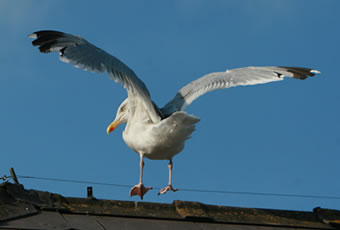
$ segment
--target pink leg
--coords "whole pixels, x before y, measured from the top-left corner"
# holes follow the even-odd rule
[[[140,154],[140,176],[139,183],[133,187],[131,188],[130,192],[130,196],[132,196],[139,195],[143,201],[143,197],[150,189],[151,191],[152,187],[144,187],[142,180],[143,178],[143,173],[144,163],[143,156],[144,155]]]
[[[167,187],[161,189],[159,193],[158,194],[158,195],[163,194],[164,194],[168,191],[172,191],[174,192],[178,191],[178,189],[174,189],[172,186],[172,172],[173,164],[172,160],[170,160],[168,165],[169,171],[169,183]]]

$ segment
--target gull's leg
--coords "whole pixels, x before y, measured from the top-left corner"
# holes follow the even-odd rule
[[[172,191],[174,192],[178,191],[178,189],[174,189],[172,186],[172,173],[173,163],[171,158],[168,165],[169,171],[169,183],[167,187],[161,189],[159,193],[158,194],[158,195],[163,194],[164,194],[168,191]]]
[[[130,196],[132,196],[139,195],[143,201],[143,197],[150,189],[151,191],[152,187],[144,187],[142,180],[143,178],[143,171],[144,165],[143,154],[140,154],[140,176],[139,183],[133,187],[131,188],[130,192]]]

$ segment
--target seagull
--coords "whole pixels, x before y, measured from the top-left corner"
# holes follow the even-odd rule
[[[120,104],[114,120],[107,128],[107,134],[111,133],[117,126],[126,123],[126,127],[122,134],[125,144],[140,155],[140,172],[139,183],[131,188],[129,195],[134,196],[138,195],[141,199],[152,187],[144,187],[143,180],[144,157],[154,160],[168,160],[169,178],[168,185],[160,190],[159,194],[164,194],[170,191],[178,191],[172,184],[173,157],[184,149],[185,142],[195,129],[195,125],[200,119],[195,116],[186,113],[185,110],[194,100],[210,91],[238,86],[262,84],[282,80],[287,77],[303,80],[321,72],[309,68],[276,66],[236,68],[222,72],[215,72],[207,74],[189,83],[179,90],[173,99],[168,102],[163,108],[159,108],[152,100],[149,91],[141,79],[137,77],[134,71],[118,59],[79,36],[52,30],[36,31],[28,36],[33,39],[32,46],[38,46],[41,53],[58,52],[60,60],[85,70],[102,73],[107,72],[110,79],[120,84],[126,89],[128,97]]]

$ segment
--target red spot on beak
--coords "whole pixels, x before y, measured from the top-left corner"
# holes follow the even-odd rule
[[[110,124],[107,128],[106,133],[107,131],[107,134],[111,133],[119,124],[119,120],[116,120]]]

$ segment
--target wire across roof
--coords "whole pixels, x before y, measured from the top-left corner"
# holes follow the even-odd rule
[[[206,230],[227,229],[293,229],[329,229],[340,228],[340,211],[316,208],[311,212],[247,208],[241,208],[224,206],[208,205],[197,202],[175,201],[171,204],[112,200],[104,200],[84,198],[72,198],[64,197],[58,194],[33,190],[26,190],[23,186],[6,182],[0,185],[0,229],[102,229],[146,229],[150,230],[169,229],[187,229],[191,230],[202,229]]]

